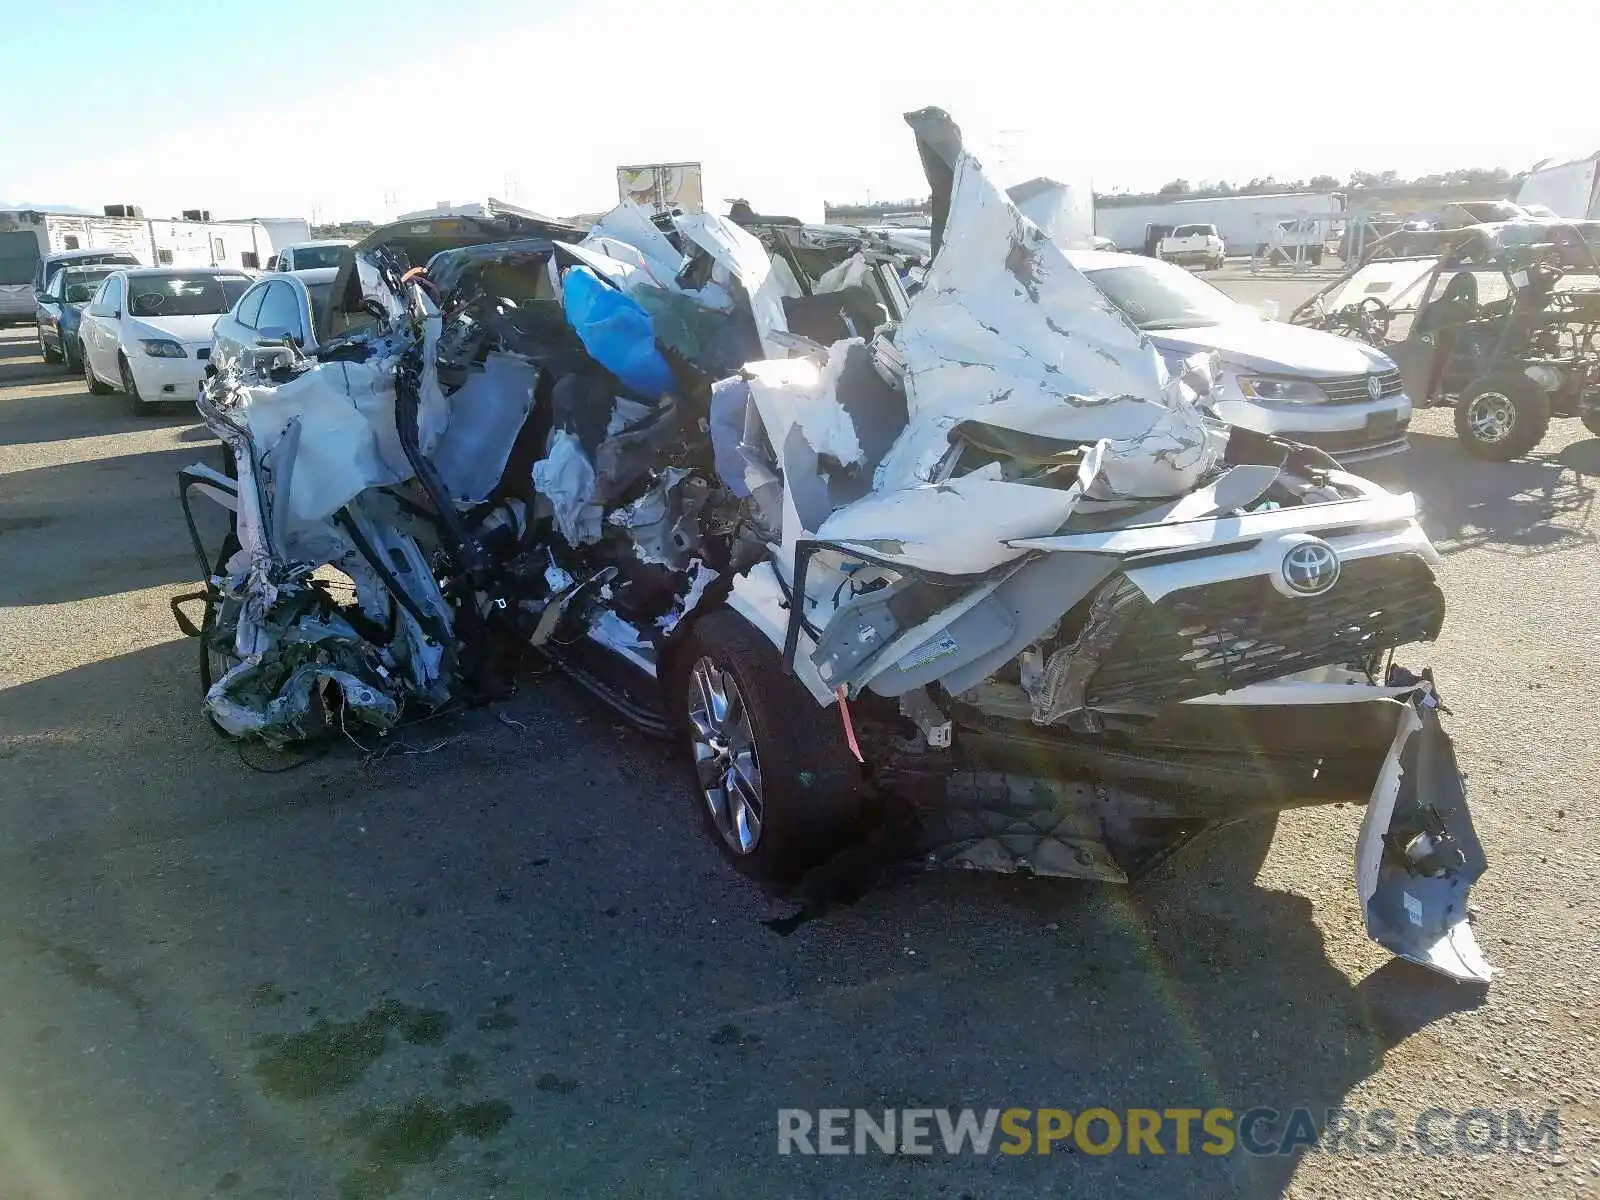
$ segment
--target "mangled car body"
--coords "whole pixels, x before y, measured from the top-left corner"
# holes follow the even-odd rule
[[[253,378],[225,373],[204,389],[200,411],[231,451],[232,471],[190,467],[182,482],[235,510],[235,536],[207,564],[207,715],[228,733],[282,743],[323,729],[386,730],[402,710],[503,688],[506,650],[532,647],[644,729],[681,739],[708,830],[741,869],[791,878],[846,844],[883,805],[912,814],[922,862],[1120,881],[1136,876],[1203,831],[1291,807],[1339,801],[1366,803],[1356,877],[1370,931],[1396,953],[1462,979],[1489,978],[1465,917],[1468,888],[1484,868],[1431,678],[1392,663],[1395,648],[1436,636],[1444,606],[1413,502],[1343,472],[1320,451],[1218,425],[1195,403],[1209,376],[1203,359],[1174,379],[1153,347],[988,180],[942,112],[909,116],[936,196],[931,265],[909,302],[892,263],[860,246],[822,272],[774,256],[732,220],[617,210],[580,238],[565,230],[443,250],[420,264],[384,245],[357,247],[346,334]],[[828,342],[797,330],[844,327]]]

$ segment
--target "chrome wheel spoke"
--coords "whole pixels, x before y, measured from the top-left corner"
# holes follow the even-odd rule
[[[732,768],[741,780],[758,799],[761,795],[761,779],[759,769],[755,761],[753,749],[749,745],[735,751],[732,757]]]
[[[760,799],[750,789],[735,767],[729,766],[725,782],[733,832],[741,848],[747,851],[753,847],[759,835],[761,826]]]
[[[721,726],[714,696],[710,672],[703,664],[695,668],[694,679],[700,702],[700,713],[704,716],[708,731],[718,731]]]
[[[712,725],[708,716],[704,711],[692,708],[689,717],[696,743],[708,742],[716,732]]]
[[[747,706],[734,676],[709,658],[701,658],[692,669],[687,690],[688,716],[696,777],[708,813],[720,836],[736,854],[751,854],[760,840],[763,817],[763,797],[761,775]]]
[[[743,699],[731,677],[724,673],[720,678],[723,686],[724,706],[722,728],[730,734],[736,728],[742,728],[745,724]]]

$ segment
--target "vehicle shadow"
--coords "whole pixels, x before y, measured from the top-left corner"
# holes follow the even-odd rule
[[[0,552],[8,566],[0,574],[0,606],[49,605],[196,579],[199,572],[178,509],[176,474],[179,469],[208,456],[204,446],[184,445],[144,453],[90,459],[0,474]],[[202,503],[196,509],[207,518],[214,508],[218,519],[206,529],[211,544],[221,544],[221,509]]]
[[[70,381],[74,376],[59,364],[47,363],[39,357],[36,348],[30,347],[25,356],[7,352],[12,347],[0,347],[0,388],[39,383]]]
[[[829,1086],[772,1097],[774,1107],[1059,1107],[1070,1111],[1190,1108],[1272,1109],[1281,1115],[1256,1127],[1262,1142],[1278,1144],[1292,1109],[1307,1108],[1320,1130],[1354,1087],[1379,1068],[1387,1051],[1437,1019],[1479,1006],[1487,993],[1394,961],[1356,983],[1330,962],[1307,899],[1235,878],[1256,858],[1247,836],[1234,855],[1226,839],[1196,844],[1156,878],[1129,889],[991,876],[928,876],[873,897],[813,936],[825,941],[830,972],[862,971],[812,1002],[852,1018],[850,1030],[836,1029],[838,1061],[801,1065],[801,1075],[822,1071]],[[1044,1194],[1070,1177],[1074,1195],[1230,1196],[1260,1200],[1284,1194],[1304,1151],[1255,1157],[1236,1150],[1225,1160],[1175,1156],[1171,1122],[1163,1124],[1165,1157],[1068,1154],[950,1162],[949,1187],[969,1186],[975,1194]],[[883,1002],[863,1012],[856,991],[868,987],[884,993]],[[895,986],[861,968],[873,956]]]
[[[45,394],[22,395],[6,399],[0,406],[0,446],[41,444],[138,430],[168,428],[198,421],[193,404],[154,407],[136,416],[130,413],[121,394],[98,396],[90,395],[81,380],[66,375],[59,379],[41,377],[31,382],[37,385],[55,384],[61,388]],[[210,434],[202,424],[179,435],[185,441],[209,440]]]
[[[0,329],[0,362],[7,362],[11,360],[32,358],[38,361],[38,347],[36,338],[31,326],[14,327],[9,330]]]
[[[1418,496],[1421,523],[1442,554],[1448,555],[1471,549],[1528,557],[1576,548],[1596,541],[1590,524],[1596,496],[1596,477],[1600,475],[1600,438],[1574,442],[1558,452],[1538,452],[1509,463],[1480,462],[1467,456],[1453,437],[1412,432],[1410,453],[1393,466],[1375,463],[1370,473],[1377,482],[1409,489]]]

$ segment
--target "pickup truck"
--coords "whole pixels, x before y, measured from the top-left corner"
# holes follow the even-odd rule
[[[1219,268],[1224,264],[1225,244],[1213,224],[1178,225],[1158,242],[1156,258],[1180,264],[1198,263],[1213,269]]]
[[[352,241],[327,239],[309,242],[297,243],[285,246],[267,263],[268,272],[291,272],[329,268],[338,268],[345,248],[354,245]]]

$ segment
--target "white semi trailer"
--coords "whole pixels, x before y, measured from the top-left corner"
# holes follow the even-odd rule
[[[48,255],[75,250],[115,250],[129,253],[146,266],[261,268],[274,252],[273,242],[267,230],[256,221],[217,222],[197,210],[179,219],[147,219],[136,207],[112,204],[102,215],[26,209],[0,211],[0,323],[33,317],[34,289],[39,261]]]
[[[1600,219],[1600,152],[1585,158],[1554,164],[1538,164],[1524,179],[1515,198],[1516,203],[1522,206],[1539,205],[1566,219]]]
[[[1343,192],[1288,192],[1282,193],[1183,199],[1126,205],[1097,203],[1094,214],[1094,232],[1115,242],[1119,248],[1152,254],[1161,237],[1179,225],[1214,224],[1230,255],[1251,255],[1265,252],[1272,243],[1272,231],[1282,220],[1309,219],[1311,224],[1324,224],[1343,216],[1347,200]]]

